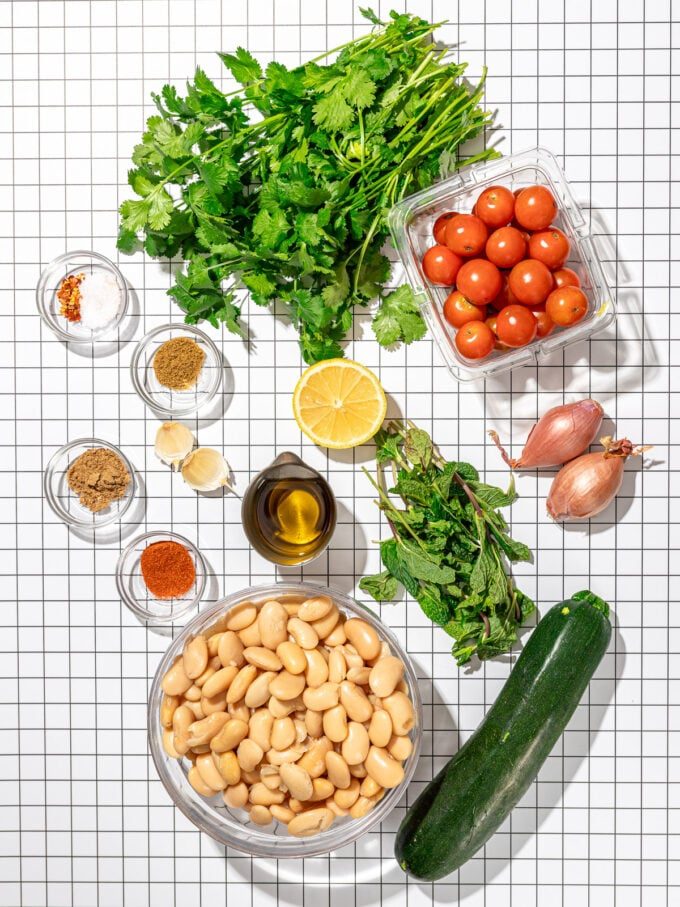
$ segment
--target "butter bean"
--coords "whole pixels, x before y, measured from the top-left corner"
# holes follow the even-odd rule
[[[235,808],[244,808],[248,800],[248,788],[244,782],[240,782],[233,786],[227,787],[223,794],[223,799],[226,805]]]
[[[205,718],[205,713],[204,713],[200,702],[196,702],[188,700],[185,700],[184,705],[192,711],[195,720],[199,720]]]
[[[269,825],[273,819],[270,809],[263,805],[254,805],[250,811],[250,819],[258,825],[263,826]]]
[[[189,770],[187,774],[187,779],[196,792],[202,796],[208,798],[214,797],[216,791],[209,787],[203,779],[196,765],[193,765]]]
[[[348,726],[348,734],[341,747],[341,752],[344,759],[348,766],[354,766],[364,762],[368,753],[370,746],[370,741],[366,730],[363,725],[355,721],[351,721]]]
[[[298,744],[302,744],[306,740],[308,736],[308,732],[304,720],[296,718],[294,719],[295,737],[295,742]]]
[[[344,817],[349,815],[349,810],[339,807],[335,801],[331,798],[326,801],[326,807],[332,811],[336,817]]]
[[[413,744],[411,740],[408,736],[393,736],[385,747],[392,757],[402,762],[409,757],[413,749]]]
[[[260,771],[258,766],[254,769],[249,771],[242,770],[241,775],[242,780],[250,787],[254,784],[259,782],[260,778]]]
[[[295,763],[301,758],[304,753],[304,748],[298,745],[294,745],[285,750],[281,751],[273,749],[268,750],[266,756],[268,763],[274,766],[282,766],[285,764]]]
[[[280,766],[280,775],[283,783],[293,798],[303,802],[309,800],[312,795],[314,790],[311,776],[304,767],[296,764],[285,763]]]
[[[323,732],[323,713],[310,708],[306,711],[304,721],[307,732],[311,738],[318,738],[322,736]]]
[[[274,719],[270,712],[264,708],[260,708],[255,711],[250,718],[249,723],[249,735],[250,739],[257,743],[264,752],[269,751],[271,744],[271,735]]]
[[[251,624],[238,632],[238,636],[245,648],[254,647],[261,647],[261,636],[258,623],[259,622],[255,621]]]
[[[182,658],[184,671],[187,677],[193,680],[199,677],[205,670],[207,666],[209,657],[207,641],[204,635],[198,635],[188,642],[184,649]]]
[[[276,696],[271,696],[267,706],[274,718],[285,717],[297,711],[303,704],[302,697],[296,697],[287,701],[280,701]]]
[[[255,678],[246,691],[244,700],[247,707],[252,708],[259,708],[267,703],[270,697],[269,683],[278,676],[276,672],[272,671],[265,671]]]
[[[370,721],[374,709],[368,700],[362,688],[348,680],[344,680],[339,686],[340,700],[351,720],[361,723]]]
[[[217,671],[203,684],[202,691],[203,696],[210,698],[220,693],[227,691],[239,673],[239,669],[234,666],[228,666]]]
[[[202,779],[209,788],[213,791],[220,791],[226,788],[227,784],[214,762],[212,754],[209,752],[198,756],[195,765]]]
[[[369,685],[373,693],[380,698],[384,698],[391,695],[395,690],[404,673],[404,664],[397,658],[391,655],[379,659],[370,672]]]
[[[377,657],[381,651],[381,641],[375,629],[367,622],[359,618],[353,618],[345,622],[345,632],[347,637],[354,646],[361,657],[366,661]]]
[[[273,817],[284,824],[288,824],[295,815],[294,812],[284,805],[272,804],[269,808]]]
[[[347,714],[343,705],[339,704],[323,712],[323,732],[333,743],[340,743],[346,739],[348,733]]]
[[[350,785],[352,779],[347,765],[341,755],[332,750],[326,753],[325,759],[327,775],[335,788],[343,789],[347,789]]]
[[[281,790],[282,783],[279,772],[277,767],[270,764],[263,764],[260,768],[260,777],[263,784],[270,790]]]
[[[202,696],[200,703],[202,711],[206,717],[215,712],[223,712],[226,708],[226,694],[222,692],[210,697]]]
[[[178,696],[172,696],[164,695],[161,702],[160,711],[160,718],[161,724],[164,728],[168,728],[172,727],[174,711],[179,707],[181,701]]]
[[[282,667],[282,663],[276,653],[266,647],[260,646],[253,646],[245,649],[243,654],[246,661],[251,664],[264,671],[271,671],[278,672]]]
[[[389,713],[383,709],[376,709],[372,715],[368,731],[369,738],[372,744],[379,747],[386,747],[392,737],[392,723]]]
[[[241,770],[236,755],[233,751],[221,753],[217,758],[218,764],[218,769],[225,781],[228,787],[236,786],[241,779]]]
[[[238,672],[232,681],[227,691],[227,703],[234,703],[244,698],[246,691],[257,675],[258,672],[256,666],[245,664]]]
[[[201,689],[194,683],[184,694],[184,699],[191,701],[200,701],[202,694]]]
[[[195,680],[194,685],[200,688],[202,688],[207,680],[215,674],[222,666],[217,655],[214,660],[217,666],[213,666],[212,659],[208,664],[208,666],[201,676]]]
[[[288,701],[294,699],[300,695],[305,687],[305,679],[304,675],[295,675],[283,670],[272,679],[269,684],[269,693],[281,701]]]
[[[239,719],[232,719],[230,718],[219,731],[210,741],[210,747],[212,751],[219,754],[227,751],[234,750],[245,737],[248,736],[249,730],[248,724]]]
[[[321,595],[307,600],[301,604],[296,615],[301,619],[310,622],[318,620],[326,616],[333,609],[333,601],[327,596]]]
[[[163,678],[161,685],[164,693],[169,696],[179,696],[185,693],[192,685],[192,679],[187,676],[184,670],[182,657],[179,657],[167,672]]]
[[[297,616],[301,603],[297,602],[290,601],[282,603],[284,608],[289,616]]]
[[[280,804],[284,802],[285,798],[285,794],[281,791],[271,789],[261,782],[257,782],[250,788],[249,795],[249,800],[252,804],[265,806],[269,807],[273,804]]]
[[[324,801],[333,795],[335,789],[333,784],[328,778],[320,777],[313,780],[313,793],[309,802],[317,802]]]
[[[348,669],[364,667],[364,661],[352,644],[346,644],[339,647],[339,651],[341,651],[347,665]]]
[[[355,819],[363,818],[375,805],[375,801],[371,798],[360,796],[350,810],[350,816]]]
[[[218,653],[219,643],[223,635],[223,632],[217,632],[208,637],[207,638],[208,653],[210,658],[217,656]]]
[[[335,647],[340,646],[346,643],[347,639],[344,627],[344,621],[341,614],[340,618],[335,627],[324,639],[325,644],[330,647]]]
[[[194,722],[188,728],[188,737],[187,742],[189,747],[193,747],[209,743],[214,736],[219,732],[229,719],[227,713],[218,711],[204,718]]]
[[[288,802],[288,807],[295,815],[300,813],[305,810],[305,804],[295,798],[291,797]]]
[[[355,667],[348,670],[346,679],[360,686],[364,686],[367,685],[371,669],[365,664],[362,668]]]
[[[329,674],[329,666],[319,649],[313,649],[309,650],[304,650],[307,664],[307,668],[305,674],[306,682],[308,687],[315,688],[327,681]]]
[[[373,797],[380,793],[383,789],[374,778],[369,775],[360,783],[360,796]]]
[[[255,604],[251,602],[244,602],[230,610],[225,625],[226,629],[231,631],[238,632],[249,626],[254,622],[258,615],[258,610]]]
[[[284,750],[291,746],[296,740],[296,729],[293,720],[289,717],[283,717],[285,718],[275,719],[273,723],[271,735],[271,747],[280,751]]]
[[[237,758],[242,771],[247,772],[253,771],[261,761],[264,755],[263,749],[253,740],[249,738],[245,738],[239,745],[237,751]]]
[[[294,642],[286,640],[279,645],[276,650],[276,654],[287,671],[292,674],[299,674],[304,672],[307,667],[307,661],[304,654],[304,650]]]
[[[344,789],[336,789],[333,798],[336,803],[340,808],[350,810],[360,795],[360,783],[358,779],[352,778],[348,787]]]
[[[339,703],[339,689],[337,684],[326,682],[319,687],[305,689],[302,695],[303,702],[306,707],[315,711],[323,711],[333,707]]]
[[[349,766],[350,774],[355,778],[360,779],[364,779],[367,775],[367,771],[363,762],[355,765]]]
[[[389,713],[392,721],[393,733],[397,736],[404,736],[412,729],[415,723],[415,713],[413,705],[407,695],[400,691],[396,691],[382,700],[383,706]]]
[[[288,832],[293,836],[300,837],[305,837],[315,835],[329,828],[335,817],[333,813],[325,807],[321,807],[313,810],[307,810],[293,818],[287,825]]]
[[[330,652],[328,666],[328,681],[338,684],[342,682],[346,677],[347,669],[346,663],[343,655],[339,648],[333,648]]]
[[[339,610],[334,604],[331,609],[323,618],[313,621],[311,625],[319,638],[325,640],[338,624],[340,617]]]
[[[288,632],[299,646],[304,649],[315,649],[319,643],[319,639],[318,635],[311,625],[295,617],[288,619],[287,628]]]
[[[242,666],[245,660],[243,655],[244,647],[240,639],[234,631],[230,630],[225,632],[221,635],[218,647],[218,656],[222,665],[225,667],[234,666],[238,668]]]
[[[203,744],[201,745],[197,745],[192,748],[191,752],[194,757],[206,753],[210,751],[209,744]],[[195,759],[191,760],[195,762]]]
[[[278,601],[273,600],[265,603],[260,610],[258,617],[258,624],[262,645],[275,652],[277,647],[288,638],[287,625],[289,619],[286,610]]]
[[[311,778],[317,778],[324,774],[325,770],[325,756],[333,747],[331,741],[324,736],[315,740],[307,751],[298,762],[298,766],[305,769],[309,774]]]
[[[370,777],[374,779],[379,786],[389,789],[396,787],[403,781],[404,773],[401,763],[396,760],[390,755],[386,749],[373,746],[371,746],[365,761],[366,769]]]
[[[174,734],[171,728],[164,728],[162,734],[162,742],[164,750],[170,758],[178,759],[181,758],[181,754],[176,751],[174,744]]]
[[[245,705],[245,701],[242,699],[233,703],[228,703],[227,707],[227,711],[231,718],[235,718],[248,723],[250,716],[250,709]]]

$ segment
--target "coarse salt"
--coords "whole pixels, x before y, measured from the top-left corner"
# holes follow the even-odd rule
[[[94,331],[103,328],[112,322],[118,315],[121,303],[121,289],[115,277],[110,273],[98,271],[84,278],[80,287],[80,310],[82,326]]]

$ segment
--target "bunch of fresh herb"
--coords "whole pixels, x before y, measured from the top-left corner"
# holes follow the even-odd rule
[[[299,333],[303,356],[308,363],[343,354],[339,344],[351,326],[353,305],[365,306],[382,291],[390,275],[390,262],[380,251],[387,238],[386,213],[402,196],[426,187],[461,164],[497,156],[493,149],[459,159],[458,146],[481,133],[491,116],[479,107],[482,85],[472,89],[462,79],[466,64],[445,61],[449,51],[431,42],[435,26],[416,16],[393,13],[387,25],[368,9],[362,13],[377,27],[372,33],[344,45],[332,65],[318,64],[327,54],[293,70],[273,61],[265,69],[244,49],[220,57],[243,89],[226,95],[198,68],[184,98],[169,84],[154,99],[159,114],[149,118],[141,144],[135,147],[129,181],[138,198],[123,202],[118,247],[125,252],[135,251],[141,238],[145,251],[153,257],[183,257],[188,263],[169,291],[191,324],[204,320],[240,332],[237,290],[245,287],[259,306],[280,301]],[[373,325],[378,340],[384,345],[421,338],[426,330],[412,294],[406,289],[384,298]]]
[[[444,461],[426,432],[410,424],[393,423],[376,435],[378,472],[377,481],[365,470],[379,494],[378,505],[388,520],[393,537],[381,543],[381,557],[385,571],[362,579],[359,587],[378,601],[394,599],[400,583],[419,603],[426,616],[456,640],[452,652],[460,666],[474,655],[486,660],[509,650],[516,640],[517,631],[536,605],[515,587],[505,568],[504,561],[530,561],[531,553],[527,546],[510,538],[506,522],[496,508],[509,506],[517,498],[513,483],[507,491],[480,482],[477,470],[468,463]],[[394,475],[395,486],[387,490],[384,470],[389,463]],[[399,495],[405,507],[398,507],[391,495]]]

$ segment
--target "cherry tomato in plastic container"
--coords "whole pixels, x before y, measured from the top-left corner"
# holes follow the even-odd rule
[[[588,299],[580,288],[571,286],[564,286],[551,292],[546,301],[546,312],[554,324],[561,326],[570,326],[582,320],[588,309]]]
[[[571,286],[580,287],[581,285],[580,279],[577,273],[573,269],[566,267],[553,271],[553,276],[556,288],[559,288],[563,286]]]
[[[491,230],[507,225],[513,218],[515,205],[515,198],[512,192],[506,187],[500,185],[489,187],[482,192],[475,205],[474,212]]]
[[[434,284],[446,286],[453,286],[463,260],[446,246],[436,245],[427,250],[422,261],[422,267],[426,277]]]
[[[518,302],[527,305],[537,305],[543,303],[554,286],[554,281],[550,270],[541,262],[531,259],[525,259],[517,264],[511,271],[508,280],[509,289]]]
[[[526,257],[527,243],[523,234],[513,226],[503,226],[492,233],[487,240],[485,248],[487,259],[500,268],[511,268]]]
[[[445,244],[445,230],[447,225],[451,218],[455,216],[457,212],[446,212],[435,219],[433,227],[433,235],[436,243],[443,245]]]
[[[485,319],[486,311],[486,306],[479,307],[470,302],[459,290],[454,290],[447,298],[444,304],[443,311],[444,317],[449,324],[456,328],[460,328],[465,324],[471,321],[480,321]]]
[[[538,231],[546,229],[553,221],[557,213],[557,204],[551,191],[544,186],[534,185],[522,189],[518,194],[515,200],[514,218],[521,226],[530,231]]]
[[[529,241],[529,256],[533,259],[540,261],[552,270],[561,268],[568,257],[570,252],[570,243],[565,234],[558,227],[552,226],[546,230],[533,233]]]
[[[546,312],[545,305],[541,305],[534,307],[530,307],[530,310],[536,319],[537,323],[537,338],[542,338],[548,336],[552,331],[556,327]]]
[[[473,304],[481,306],[490,303],[501,291],[503,282],[501,273],[495,265],[485,259],[474,259],[464,263],[458,272],[456,283],[457,289],[461,291]]]
[[[455,338],[455,344],[461,355],[469,359],[480,359],[488,356],[494,347],[496,339],[490,327],[483,321],[473,321],[466,324],[457,331]]]
[[[537,335],[538,325],[537,320],[533,314],[526,306],[518,305],[510,305],[501,310],[497,317],[497,336],[501,342],[513,348],[522,347],[533,341]]]
[[[458,214],[448,221],[445,230],[445,241],[447,246],[458,255],[469,258],[480,254],[484,249],[488,234],[487,226],[478,218],[471,214]]]

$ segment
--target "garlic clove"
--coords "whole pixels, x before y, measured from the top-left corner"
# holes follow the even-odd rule
[[[229,481],[230,469],[229,465],[220,452],[211,448],[203,448],[199,447],[191,452],[185,460],[181,468],[182,477],[190,487],[199,492],[208,492],[216,490],[224,486],[231,488]]]
[[[165,422],[158,429],[155,442],[155,454],[162,461],[174,469],[178,469],[182,462],[191,452],[195,443],[195,437],[189,428],[178,422]]]

